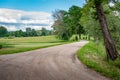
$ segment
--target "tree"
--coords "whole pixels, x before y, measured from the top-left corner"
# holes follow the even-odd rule
[[[46,36],[47,35],[47,31],[45,27],[44,29],[42,26],[41,32],[41,36]]]
[[[107,55],[110,59],[115,60],[118,56],[118,52],[116,48],[113,40],[111,36],[110,32],[108,28],[108,23],[107,23],[105,15],[103,9],[101,2],[101,0],[97,1],[99,0],[95,0],[94,4],[95,3],[96,10],[98,14],[98,18],[101,26],[104,39],[106,51],[107,53]]]
[[[84,34],[86,34],[88,36],[88,40],[90,40],[90,36],[92,36],[96,42],[97,41],[102,40],[102,38],[100,26],[98,22],[98,21],[91,17],[90,13],[88,16],[83,15],[81,19],[80,18],[81,26],[82,24],[85,31]],[[90,11],[89,10],[89,12],[90,12]]]
[[[32,29],[31,32],[32,36],[37,36],[37,33],[35,29]]]
[[[106,1],[107,0],[88,0],[90,1],[87,0],[87,1],[89,5],[89,8],[91,3],[93,6],[93,3],[96,9],[98,19],[102,30],[104,40],[106,51],[108,58],[112,59],[110,60],[115,60],[118,56],[118,52],[116,48],[113,40],[109,30],[108,27],[108,25],[105,14],[104,13],[103,6],[102,8],[102,3]]]
[[[120,17],[120,1],[115,2],[116,1],[112,1],[114,2],[113,4],[115,5],[110,8],[115,12],[116,12],[116,15]]]
[[[8,31],[7,30],[4,26],[0,26],[0,37],[5,37]]]
[[[41,30],[37,30],[37,32],[36,30],[37,36],[41,36]]]
[[[28,36],[32,36],[32,32],[31,28],[27,27],[29,28],[26,28],[26,35]]]
[[[8,36],[14,36],[15,38],[15,31],[9,31],[8,34]]]
[[[19,30],[15,31],[15,37],[23,37],[24,34],[22,30]]]
[[[57,37],[61,39],[68,40],[70,37],[71,36],[69,32],[68,26],[65,26],[67,25],[63,23],[63,19],[66,15],[67,12],[63,10],[56,10],[53,14],[54,22],[53,26],[52,26],[54,30],[54,32],[57,36]]]
[[[106,16],[107,18],[107,20],[109,24],[108,23],[110,31],[114,41],[115,41],[116,46],[119,50],[120,48],[120,19],[117,15],[116,17],[112,12],[111,14]]]
[[[60,39],[68,40],[72,35],[76,34],[74,35],[79,35],[79,38],[81,38],[81,34],[85,32],[84,31],[83,27],[80,23],[80,21],[79,23],[82,14],[81,11],[82,8],[81,8],[77,6],[74,6],[70,7],[68,11],[60,10],[55,11],[53,14],[54,20],[55,20],[54,23],[53,28],[55,32],[58,36]]]
[[[79,34],[79,37],[81,37],[81,34],[84,33],[83,27],[80,23],[80,19],[82,15],[82,11],[81,13],[82,10],[83,9],[77,6],[73,5],[74,6],[70,7],[68,13],[69,13],[69,17],[71,20],[71,25],[70,23],[72,30],[75,32],[72,34]]]
[[[92,36],[93,37],[95,41],[100,41],[104,38],[102,38],[102,33],[101,28],[99,24],[98,18],[97,17],[97,13],[95,8],[93,4],[92,7],[88,7],[88,3],[87,2],[87,7],[85,4],[82,10],[82,17],[80,18],[80,22],[83,27],[85,31],[85,34],[88,36],[87,39],[90,40],[90,36]]]
[[[82,15],[82,11],[81,13],[82,9],[83,8],[73,5],[71,8],[70,6],[67,16],[68,14],[67,18],[65,15],[65,19],[66,17],[68,21],[63,22],[66,24],[68,24],[69,28],[73,35],[74,34],[78,34],[79,36],[79,38],[81,38],[81,34],[84,33],[83,27],[80,23],[80,19]]]

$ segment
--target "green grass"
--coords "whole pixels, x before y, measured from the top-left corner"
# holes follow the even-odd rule
[[[44,36],[42,37],[27,37],[13,38],[12,39],[6,38],[0,38],[0,45],[2,45],[2,49],[0,49],[0,55],[11,54],[15,53],[28,51],[31,50],[35,50],[36,49],[48,47],[62,44],[69,43],[69,42],[57,39],[57,38],[54,37],[56,36]]]
[[[106,56],[105,50],[103,44],[101,43],[89,42],[89,43],[79,50],[77,56],[78,54],[78,58],[86,65],[90,68],[91,68],[97,71],[98,73],[99,71],[102,75],[112,78],[114,80],[120,80],[120,61],[119,57],[116,61],[110,61],[112,60],[107,61]]]

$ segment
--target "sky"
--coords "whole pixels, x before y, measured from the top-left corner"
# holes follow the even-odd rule
[[[19,29],[25,30],[26,27],[30,27],[37,30],[42,29],[40,28],[44,27],[48,29],[51,29],[51,26],[53,23],[54,22],[52,18],[52,12],[58,9],[63,10],[68,10],[72,5],[76,5],[82,7],[84,5],[84,1],[86,0],[0,0],[0,26],[4,26],[10,31],[20,30]]]

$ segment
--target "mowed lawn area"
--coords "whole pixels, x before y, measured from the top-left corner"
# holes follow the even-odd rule
[[[14,53],[23,52],[36,49],[43,48],[47,47],[52,46],[63,44],[68,43],[68,42],[61,40],[58,39],[54,36],[44,36],[40,37],[22,37],[10,39],[6,38],[0,38],[0,45],[1,43],[3,48],[0,49],[0,55],[3,54],[10,54]]]

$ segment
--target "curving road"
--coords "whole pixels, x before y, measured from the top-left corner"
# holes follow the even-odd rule
[[[79,48],[80,48],[88,42],[86,41],[81,41],[79,42],[68,44],[52,47],[36,50],[22,53],[9,55],[4,55],[0,56],[0,80],[109,80],[109,79],[102,76],[96,72],[92,70],[91,70],[86,67],[77,59],[75,54]]]

